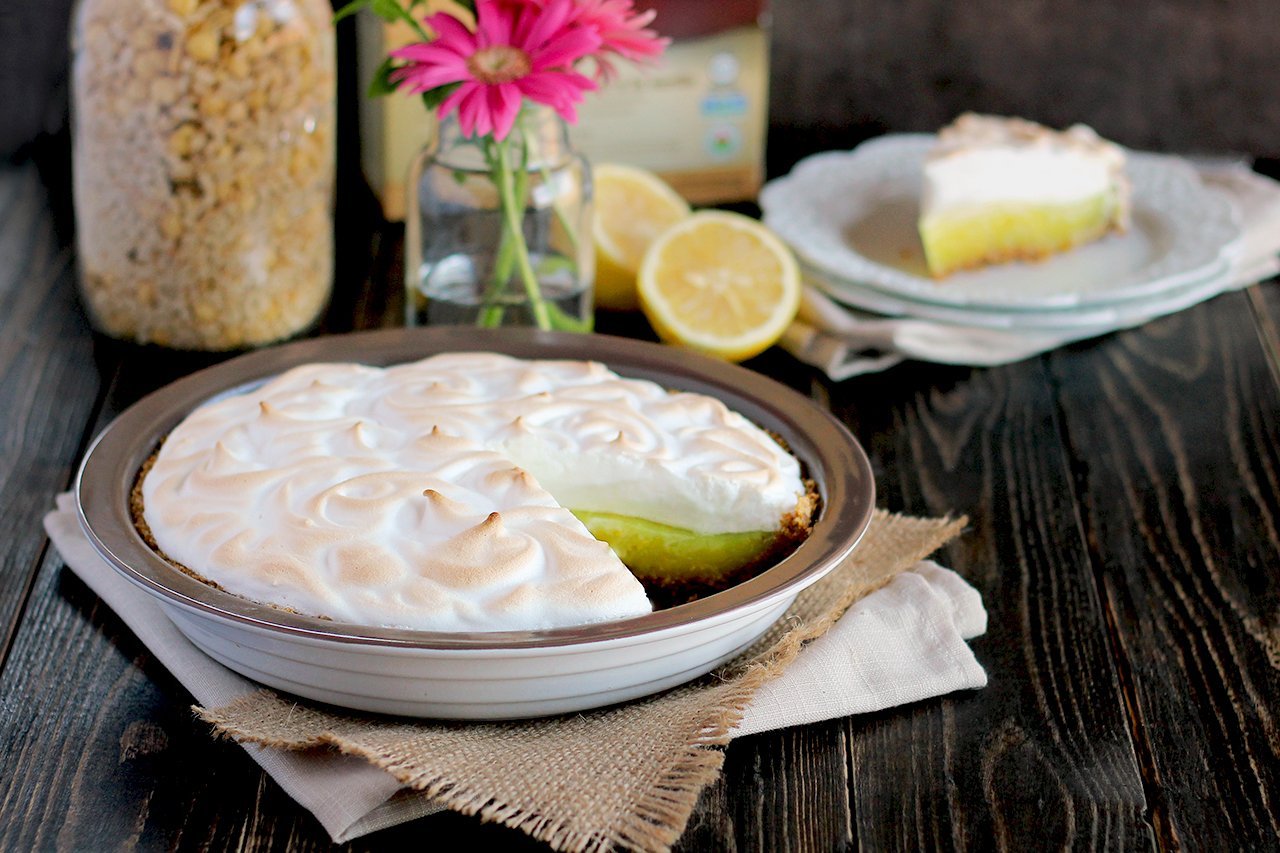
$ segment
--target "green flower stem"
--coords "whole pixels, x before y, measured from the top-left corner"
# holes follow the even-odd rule
[[[559,204],[552,200],[552,210],[557,220],[561,226],[569,242],[571,256],[576,258],[579,250],[579,242],[575,229],[565,216]],[[538,163],[538,172],[544,184],[550,186],[553,179],[545,162],[537,152],[535,147],[532,157],[534,161]],[[526,154],[536,143],[536,135],[529,133],[525,125],[526,114],[522,111],[518,119],[526,144]]]
[[[524,195],[524,185],[527,181],[530,158],[538,164],[537,171],[545,186],[551,186],[553,179],[545,162],[537,151],[536,144],[537,136],[529,131],[526,123],[527,113],[522,110],[517,120],[524,140],[520,197]],[[546,303],[552,329],[583,333],[592,331],[594,326],[594,317],[589,314],[586,320],[565,313],[554,301]],[[570,248],[570,257],[576,258],[579,250],[579,243],[576,230],[566,217],[559,204],[552,200],[552,210],[564,233],[568,240]],[[575,276],[577,266],[574,262]]]
[[[548,330],[552,328],[550,313],[542,296],[537,278],[530,259],[528,247],[524,237],[522,223],[523,197],[517,198],[514,178],[508,156],[508,141],[495,142],[498,176],[498,186],[501,206],[507,230],[513,242],[517,264],[536,324],[541,329]]]
[[[592,331],[594,326],[594,317],[589,313],[587,319],[584,320],[566,313],[554,303],[547,303],[551,325],[553,329],[584,333]]]
[[[413,14],[398,3],[393,2],[388,4],[378,4],[379,8],[386,7],[396,17],[405,22],[413,28],[422,41],[427,42],[432,41],[432,36],[424,28],[418,20]],[[379,11],[385,19],[387,13]]]
[[[477,324],[485,328],[495,328],[501,325],[506,308],[501,304],[500,299],[504,293],[514,268],[514,248],[505,226],[496,259],[491,282],[486,291],[483,308]]]
[[[525,200],[525,193],[529,192],[530,158],[536,158],[536,152],[532,147],[536,137],[525,131],[525,114],[521,112],[520,119],[521,137],[525,144],[521,148],[520,168],[516,173],[516,197],[521,200]],[[590,332],[595,322],[594,315],[585,320],[567,314],[555,303],[543,300],[543,304],[547,309],[547,317],[551,328],[565,330],[569,332]],[[577,254],[577,238],[558,205],[553,200],[552,210],[563,226],[573,248],[573,255]],[[539,170],[545,186],[550,186],[550,176],[545,165],[540,165]],[[572,264],[576,274],[577,264]]]
[[[514,247],[509,230],[504,224],[501,239],[495,262],[490,284],[485,293],[483,306],[476,324],[484,328],[495,328],[501,325],[505,309],[501,302],[514,268]],[[480,147],[489,166],[491,175],[497,175],[497,156],[495,152],[495,144],[490,138],[486,137],[480,140]]]

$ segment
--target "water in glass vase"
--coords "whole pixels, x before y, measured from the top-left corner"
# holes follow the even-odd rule
[[[517,281],[508,281],[506,287],[498,289],[477,277],[475,260],[467,254],[453,254],[433,263],[422,263],[419,268],[419,286],[411,292],[409,325],[539,326],[528,295]],[[540,298],[546,306],[554,328],[590,328],[592,317],[591,289],[580,280],[570,263],[563,256],[533,254],[530,259],[539,281]]]
[[[406,320],[409,325],[464,324],[491,327],[514,325],[588,332],[592,316],[591,284],[594,275],[590,228],[592,186],[589,166],[569,146],[563,123],[550,109],[523,112],[511,134],[503,140],[462,136],[454,121],[445,120],[437,143],[422,154],[412,170],[409,189],[416,208],[409,212],[406,231]]]

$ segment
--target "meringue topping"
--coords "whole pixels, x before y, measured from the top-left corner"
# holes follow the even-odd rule
[[[1126,158],[1122,148],[1102,138],[1087,125],[1078,124],[1059,132],[1024,119],[966,113],[938,133],[938,142],[927,156],[922,214],[928,215],[951,209],[998,202],[1069,203],[1112,191],[1120,196],[1121,219],[1118,227],[1127,229],[1129,184],[1124,172]]]
[[[168,437],[142,484],[145,519],[160,551],[225,589],[251,599],[346,622],[439,631],[535,630],[639,615],[652,609],[643,589],[607,545],[593,538],[567,508],[635,516],[706,533],[774,530],[805,492],[797,461],[768,435],[712,397],[666,390],[651,382],[623,378],[595,362],[525,361],[491,353],[460,353],[384,368],[350,364],[310,364],[293,369],[251,392],[214,401],[193,411]]]

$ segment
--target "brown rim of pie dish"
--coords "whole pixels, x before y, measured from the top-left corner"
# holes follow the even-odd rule
[[[705,619],[782,600],[830,571],[852,551],[868,527],[875,504],[871,466],[858,443],[839,422],[805,397],[758,373],[676,348],[622,338],[522,329],[487,330],[450,327],[375,331],[310,339],[250,353],[189,375],[143,398],[117,417],[94,441],[82,462],[74,487],[81,524],[95,549],[123,576],[169,603],[261,629],[327,641],[437,650],[542,648],[627,639],[687,626]],[[807,467],[821,498],[821,508],[807,539],[788,556],[755,577],[713,595],[637,617],[541,631],[433,632],[356,625],[287,612],[222,591],[181,572],[147,545],[131,521],[130,494],[139,469],[160,442],[192,409],[213,398],[243,391],[293,367],[310,362],[353,362],[389,366],[449,351],[490,351],[522,358],[597,360],[624,376],[652,380],[666,387],[708,394],[718,398],[760,426],[782,437]]]

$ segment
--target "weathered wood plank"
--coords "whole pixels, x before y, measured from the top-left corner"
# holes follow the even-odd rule
[[[1061,444],[1065,425],[1091,416],[1102,386],[1079,380],[1075,397],[1058,401],[1040,361],[989,372],[910,367],[833,389],[831,402],[869,446],[882,491],[882,504],[919,513],[969,512],[975,529],[944,558],[979,583],[992,615],[992,632],[974,645],[994,679],[985,691],[872,716],[745,739],[729,748],[725,777],[704,796],[681,849],[827,849],[854,844],[875,848],[1047,845],[1056,842],[1141,849],[1152,842],[1120,688],[1130,672],[1110,670],[1104,602],[1099,602],[1072,490],[1088,480]],[[323,849],[329,846],[320,828],[260,773],[236,745],[212,742],[187,713],[188,696],[51,553],[45,559],[0,689],[0,749],[7,773],[0,774],[0,848],[103,846]],[[357,841],[349,848],[362,850],[402,843],[490,843],[505,849],[539,849],[518,834],[456,816],[442,816]],[[106,416],[154,386],[195,366],[124,353],[124,368],[107,398]],[[336,313],[357,306],[351,327],[380,326],[393,295],[369,292],[387,273],[374,272],[335,306]],[[1114,341],[1074,348],[1072,375],[1089,377]],[[809,386],[809,373],[774,354],[760,364],[799,388]],[[1261,752],[1231,752],[1221,766]],[[1164,788],[1148,779],[1149,791],[1164,797]]]
[[[1091,562],[1106,597],[1152,801],[1153,819],[1164,846],[1192,849],[1276,849],[1280,835],[1280,732],[1274,711],[1280,704],[1280,513],[1280,393],[1254,328],[1247,295],[1234,292],[1191,310],[1118,336],[1093,351],[1075,347],[1050,358],[1076,469],[1077,494],[1090,537]]]
[[[1275,381],[1280,384],[1280,290],[1275,280],[1250,287],[1247,292],[1256,332]]]
[[[990,632],[973,644],[992,681],[985,689],[848,721],[856,838],[870,849],[990,848],[1039,849],[1068,846],[1146,849],[1152,845],[1141,778],[1129,732],[1122,690],[1111,662],[1106,619],[1090,570],[1084,534],[1075,513],[1071,466],[1061,439],[1057,405],[1041,360],[1001,368],[970,371],[910,366],[835,388],[831,406],[865,442],[874,461],[882,506],[917,514],[965,513],[971,529],[938,558],[958,570],[981,590],[990,618]]]
[[[722,777],[705,791],[676,851],[728,850],[749,851],[825,851],[847,848],[853,844],[853,823],[850,808],[846,737],[840,720],[745,738],[729,746]]]
[[[46,541],[39,522],[54,493],[68,484],[77,450],[85,439],[85,426],[98,402],[100,386],[92,335],[75,300],[73,254],[57,234],[48,194],[34,166],[0,168],[0,541],[8,543],[0,557],[0,663],[4,660]]]
[[[43,593],[57,577],[56,559],[50,558],[31,620],[43,628],[20,646],[21,683],[0,685],[28,719],[51,720],[15,749],[24,762],[21,787],[0,803],[0,822],[11,827],[0,840],[21,844],[41,841],[49,821],[61,824],[62,839],[142,839],[179,846],[287,843],[304,848],[325,844],[318,827],[282,796],[232,744],[212,744],[185,714],[185,694],[107,614],[90,613],[94,624],[83,624],[93,597],[78,610],[63,599],[79,582],[63,577],[61,595]],[[1029,763],[1032,792],[1052,769],[1023,758],[1041,747],[1044,709],[1013,713],[1020,727],[1007,727],[995,744],[983,744],[989,707],[984,690],[971,710],[954,710],[951,702],[927,703],[909,711],[750,738],[730,748],[725,777],[704,797],[681,849],[828,849],[850,843],[855,833],[851,802],[858,808],[856,837],[870,846],[899,846],[1014,833],[981,816],[986,803],[973,807],[951,779],[975,778],[980,792],[984,776],[1014,776],[1018,791]],[[889,500],[922,512],[942,510],[938,502],[975,512],[944,493],[931,500],[905,497],[919,489],[932,490],[961,466],[977,477],[994,480],[990,452],[979,465],[959,465],[982,417],[958,414],[953,397],[906,393],[900,387],[853,396],[880,401],[874,414],[857,405],[864,422],[898,413],[872,429],[908,433],[920,446],[906,448],[895,466],[898,447],[888,431],[869,441]],[[522,842],[519,835],[453,816],[430,819],[431,838],[488,839],[505,846]],[[135,742],[168,746],[149,754],[146,771],[109,783],[121,762],[114,744]],[[966,438],[929,452],[923,415],[970,425]],[[72,674],[43,661],[50,635],[56,643],[89,644],[75,655],[89,668]],[[33,817],[13,808],[44,788],[68,799]],[[137,378],[127,369],[109,397],[108,414],[146,389],[128,387]],[[1129,823],[1104,803],[1089,808],[1113,819],[1118,831],[1103,830],[1090,836],[1114,841]],[[108,810],[123,817],[111,828],[75,822],[76,816]],[[421,824],[367,840],[369,844],[420,837]],[[76,755],[75,771],[64,763],[40,764],[34,755]],[[968,404],[985,413],[993,392],[985,390]],[[959,737],[953,719],[966,713],[972,727]],[[1023,694],[1014,677],[1003,676],[1005,693]],[[76,698],[105,696],[115,699],[92,708]],[[208,768],[186,778],[186,767]],[[803,370],[788,377],[803,385]],[[904,432],[899,417],[917,426]],[[68,787],[67,775],[86,781]],[[207,827],[195,836],[185,826]],[[1000,778],[999,795],[1010,795]]]

